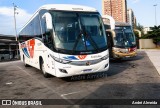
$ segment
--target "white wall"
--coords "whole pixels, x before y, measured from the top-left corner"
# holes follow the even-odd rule
[[[140,47],[139,45],[140,49],[143,49],[148,48],[149,49],[156,48],[156,46],[153,42],[153,39],[139,39],[139,43]]]

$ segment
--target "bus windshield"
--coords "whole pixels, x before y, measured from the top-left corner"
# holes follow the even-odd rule
[[[135,37],[132,30],[130,26],[125,26],[121,27],[123,26],[119,27],[116,26],[115,31],[116,35],[114,39],[114,45],[118,47],[132,47],[136,45],[136,42]]]
[[[100,16],[99,13],[95,12],[77,12],[55,11],[51,11],[53,25],[55,34],[54,37],[54,42],[56,49],[58,49],[59,52],[75,54],[91,54],[106,50],[107,48],[107,42],[104,30],[104,27]]]

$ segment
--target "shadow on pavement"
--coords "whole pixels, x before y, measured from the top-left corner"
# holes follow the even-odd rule
[[[8,59],[6,60],[0,60],[0,64],[2,62],[4,62],[17,61],[21,59]]]
[[[139,52],[138,52],[137,56],[133,58],[129,58],[120,60],[110,60],[110,66],[108,71],[106,72],[95,73],[83,75],[74,76],[70,77],[60,78],[63,80],[68,82],[81,81],[79,80],[88,81],[93,81],[103,78],[110,76],[115,76],[113,75],[119,74],[126,70],[127,69],[132,68],[136,68],[137,66],[136,62],[135,64],[134,61],[141,60],[146,56],[147,56],[145,52],[143,51]]]
[[[131,108],[139,108],[138,106],[132,106],[132,104],[127,102],[127,98],[128,100],[131,99],[159,99],[160,93],[160,84],[158,83],[144,83],[140,84],[136,83],[137,84],[106,84],[101,86],[96,90],[89,95],[85,97],[79,102],[78,103],[80,106],[80,108]],[[125,106],[112,106],[111,107],[112,103],[118,103],[123,105]],[[151,106],[150,107],[146,107],[149,105],[141,105],[140,108],[150,108]],[[108,99],[108,101],[112,100],[113,102],[108,103],[107,100],[102,100],[104,99]],[[93,102],[89,99],[95,99]],[[118,102],[116,102],[117,100],[115,99],[119,99]],[[105,103],[102,101],[106,101],[106,103]],[[152,108],[154,106],[156,105],[152,105]],[[103,106],[102,102],[103,103],[105,104]],[[126,106],[125,104],[126,101]],[[106,105],[109,104],[111,105]]]

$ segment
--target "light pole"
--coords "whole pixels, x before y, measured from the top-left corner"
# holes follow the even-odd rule
[[[13,2],[14,14],[14,20],[15,32],[15,39],[17,43],[16,42],[16,47],[17,59],[18,57],[18,49],[17,42],[18,44],[17,34],[16,21],[16,14],[18,14],[18,12],[16,12],[17,8],[17,7]]]
[[[155,26],[157,26],[157,22],[156,13],[156,8],[157,4],[156,4],[152,6],[156,7],[155,8]]]
[[[15,37],[17,42],[17,34],[16,21],[16,16],[15,15],[19,13],[17,11],[16,13],[17,7],[13,2],[14,12],[14,19],[15,31]]]

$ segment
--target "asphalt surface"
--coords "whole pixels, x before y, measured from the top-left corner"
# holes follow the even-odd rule
[[[130,59],[118,61],[110,60],[110,67],[109,71],[102,73],[85,75],[77,76],[66,78],[55,78],[57,77],[44,78],[40,70],[38,70],[32,67],[25,67],[21,61],[16,61],[0,63],[0,99],[67,99],[124,99],[160,99],[160,76],[145,52],[140,50],[137,57]],[[34,106],[35,108],[47,107],[52,108],[57,107],[61,108],[65,107],[70,108],[87,108],[85,107],[94,108],[113,108],[117,106],[107,106],[99,105],[95,106],[91,105],[88,106],[84,105],[58,105],[54,106]],[[144,107],[146,108],[159,107],[157,106],[144,106],[118,106],[120,108]],[[22,106],[28,108],[32,108],[33,106]],[[16,106],[11,106],[14,108]]]

